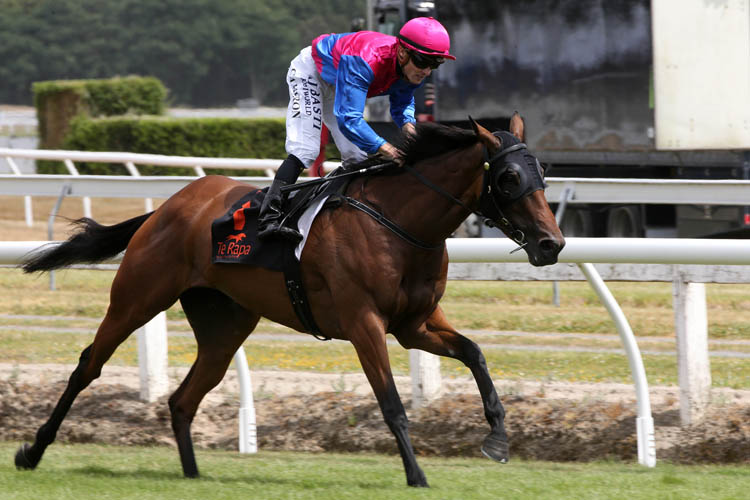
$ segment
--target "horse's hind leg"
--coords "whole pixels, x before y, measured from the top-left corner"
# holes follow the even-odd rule
[[[68,384],[47,422],[38,429],[33,446],[26,443],[20,447],[15,456],[15,466],[20,469],[34,469],[38,465],[47,446],[54,441],[57,431],[76,397],[90,382],[84,382],[84,373],[89,362],[92,345],[89,345],[81,354],[78,365],[69,378]]]
[[[111,302],[106,315],[98,329],[93,343],[82,352],[77,366],[69,378],[67,386],[47,422],[40,427],[32,445],[24,444],[18,451],[15,457],[16,467],[23,469],[34,469],[40,461],[47,447],[54,441],[59,428],[78,394],[100,375],[102,367],[122,342],[135,330],[152,318],[159,312],[166,309],[176,300],[177,296],[172,292],[173,286],[168,283],[157,284],[144,282],[142,287],[135,286],[134,272],[131,268],[129,272],[124,261],[113,284],[111,295]],[[147,272],[141,275],[142,279],[153,276]]]
[[[136,323],[114,319],[108,313],[99,328],[93,343],[86,348],[80,356],[78,365],[69,378],[67,386],[47,422],[40,427],[36,434],[33,445],[24,444],[18,451],[15,458],[15,463],[18,468],[27,469],[34,469],[40,461],[46,448],[54,441],[58,430],[78,394],[100,375],[102,367],[117,347],[137,328],[146,322],[146,320]]]
[[[401,345],[408,349],[417,348],[437,355],[450,357],[461,361],[471,370],[476,382],[483,401],[485,415],[491,429],[490,433],[485,437],[481,448],[483,453],[490,458],[504,464],[508,461],[509,453],[508,439],[504,426],[504,420],[505,412],[488,371],[484,357],[478,345],[469,339],[455,331],[449,323],[441,309],[437,307],[430,317],[417,331],[397,332],[396,336]]]
[[[198,470],[193,449],[190,427],[198,407],[203,397],[221,381],[234,354],[258,323],[259,316],[250,313],[224,294],[215,290],[204,288],[195,288],[185,292],[180,298],[184,310],[198,342],[198,353],[197,358],[190,371],[179,387],[169,399],[172,425],[179,451],[183,472],[186,477],[198,477]]]

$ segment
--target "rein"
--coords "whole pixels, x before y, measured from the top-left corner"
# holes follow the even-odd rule
[[[398,236],[410,244],[418,248],[426,250],[435,250],[442,247],[442,244],[436,245],[431,245],[422,241],[408,233],[408,232],[376,210],[368,205],[348,196],[339,197],[354,208],[366,214]],[[348,177],[355,177],[367,175],[372,175],[393,167],[397,164],[392,161],[386,161],[386,162],[368,167],[337,174],[335,172],[328,176],[298,184],[294,184],[282,187],[282,192],[289,192],[313,187],[330,183],[333,179],[337,180]],[[440,189],[436,185],[435,188]],[[452,198],[456,201],[461,202]]]
[[[486,148],[484,148],[484,185],[480,199],[480,207],[487,206],[495,212],[497,223],[481,211],[473,210],[467,205],[425,177],[411,166],[405,164],[401,167],[412,175],[424,185],[455,204],[460,206],[470,213],[480,217],[486,226],[499,228],[520,246],[509,253],[514,253],[525,247],[528,243],[525,239],[525,235],[522,230],[516,228],[504,214],[493,195],[490,177],[497,166],[497,162],[509,154],[527,148],[525,143],[519,142],[501,150],[490,157]],[[443,247],[442,243],[438,245],[431,245],[420,240],[412,235],[382,214],[368,205],[348,196],[340,197],[352,207],[366,214],[411,245],[424,250],[433,250]],[[312,181],[282,187],[282,191],[287,192],[312,187],[330,182],[333,178],[352,177],[377,173],[395,165],[391,161],[333,176],[328,176]]]
[[[393,166],[395,162],[389,161],[387,162],[359,169],[336,174],[335,171],[324,177],[295,184],[284,186],[280,189],[284,193],[288,193],[292,191],[306,189],[324,184],[327,184],[335,178],[336,180],[348,177],[354,177],[367,174],[374,174],[384,170]]]
[[[426,250],[434,250],[442,247],[443,243],[436,245],[430,245],[414,237],[402,228],[386,217],[381,213],[367,205],[353,198],[346,196],[341,197],[350,205],[354,208],[359,210],[368,215],[402,239],[414,246]]]

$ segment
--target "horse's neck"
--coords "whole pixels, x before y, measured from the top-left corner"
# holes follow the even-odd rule
[[[368,189],[367,197],[379,204],[384,214],[412,235],[424,242],[437,244],[450,236],[459,226],[468,214],[466,206],[475,211],[481,188],[482,174],[479,164],[481,157],[481,146],[477,145],[445,154],[419,162],[414,167],[418,172],[432,183],[454,198],[461,201],[463,206],[427,186],[414,176],[406,172],[397,178],[383,178],[385,182],[373,183],[372,190]]]

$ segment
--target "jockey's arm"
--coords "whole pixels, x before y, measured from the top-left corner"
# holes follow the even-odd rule
[[[374,132],[364,119],[363,114],[370,84],[374,76],[369,66],[357,57],[348,56],[341,58],[338,69],[334,112],[340,129],[343,135],[368,154],[377,153],[400,164],[401,152],[394,146]],[[401,88],[390,94],[391,108],[391,113],[394,120],[404,133],[411,134],[415,133],[414,122],[414,107],[413,90],[417,87]]]
[[[369,154],[377,153],[386,141],[376,133],[366,122],[363,115],[369,87],[374,77],[372,70],[361,58],[354,56],[344,56],[340,59],[338,68],[334,104],[334,113],[340,130],[343,135],[360,149]]]

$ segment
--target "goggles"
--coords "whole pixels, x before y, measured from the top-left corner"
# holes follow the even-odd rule
[[[433,70],[437,69],[444,61],[444,57],[429,56],[412,50],[409,51],[410,57],[415,66],[420,69],[424,69],[429,68]]]

